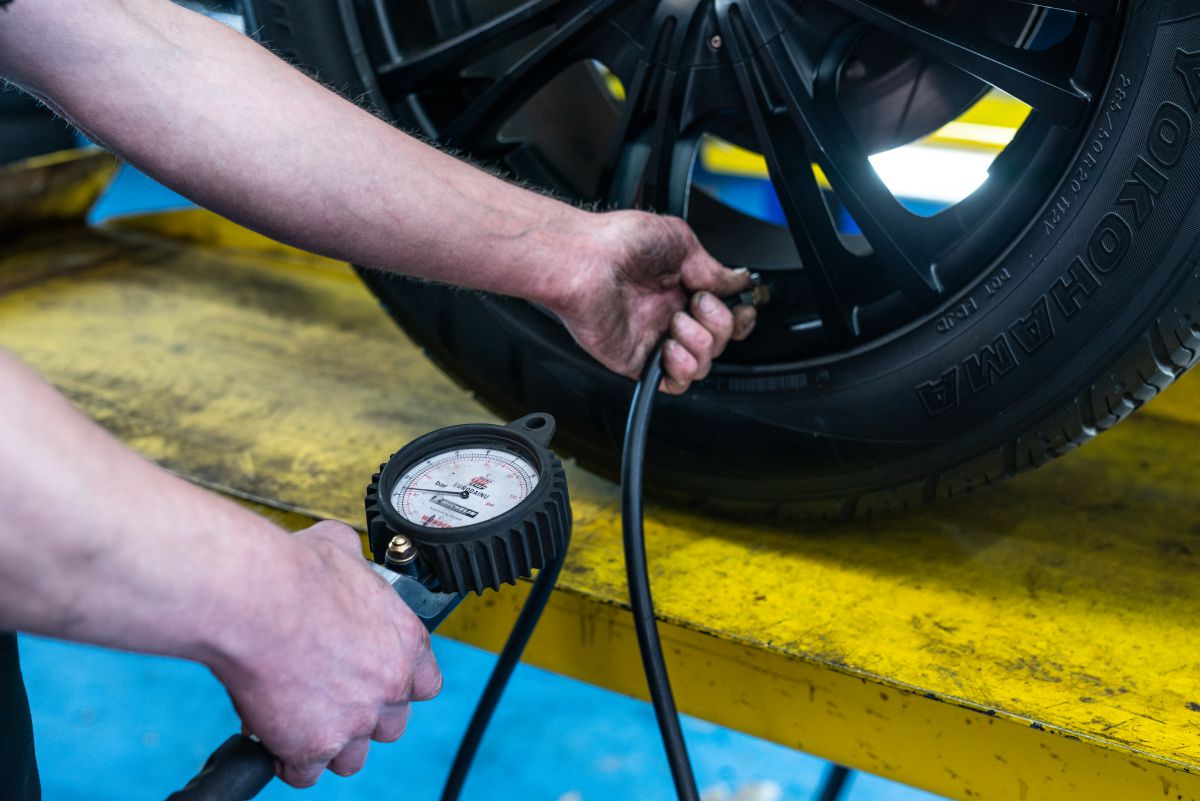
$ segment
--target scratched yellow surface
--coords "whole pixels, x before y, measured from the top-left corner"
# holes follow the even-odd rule
[[[845,524],[728,522],[652,505],[647,523],[653,583],[681,708],[693,714],[954,798],[1005,801],[1200,801],[1200,511],[1199,384],[1188,377],[1132,420],[1046,468],[959,502],[901,517]],[[439,373],[391,323],[347,267],[263,243],[198,211],[93,233],[60,223],[53,241],[31,235],[0,244],[0,345],[15,351],[121,439],[183,476],[268,507],[292,528],[326,515],[361,525],[361,492],[380,460],[411,438],[441,425],[492,418],[469,395]],[[569,466],[577,529],[563,580],[530,650],[530,661],[622,692],[644,695],[626,603],[615,486]],[[528,586],[471,600],[446,625],[447,634],[494,649],[499,645]]]

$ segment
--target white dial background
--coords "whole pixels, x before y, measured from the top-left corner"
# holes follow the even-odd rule
[[[395,483],[391,495],[391,502],[396,511],[410,523],[437,528],[453,528],[477,524],[494,518],[512,509],[527,498],[538,483],[537,471],[526,459],[507,451],[481,448],[465,448],[436,455],[413,466]]]

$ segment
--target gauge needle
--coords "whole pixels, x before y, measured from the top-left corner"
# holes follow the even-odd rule
[[[464,499],[470,498],[470,492],[467,490],[451,490],[431,489],[417,488],[411,487],[404,490],[404,492],[426,492],[447,495],[456,495]]]

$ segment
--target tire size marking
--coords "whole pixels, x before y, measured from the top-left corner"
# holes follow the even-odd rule
[[[936,331],[941,334],[949,333],[957,323],[968,318],[978,311],[980,307],[977,300],[973,296],[968,298],[953,309],[939,318],[936,324]]]
[[[1133,81],[1124,74],[1119,74],[1109,99],[1103,110],[1100,127],[1081,155],[1071,171],[1066,189],[1054,202],[1042,220],[1043,233],[1050,235],[1065,218],[1068,211],[1091,177],[1102,155],[1112,138],[1116,119],[1124,110],[1128,96],[1127,90]]]
[[[989,341],[962,360],[946,367],[938,376],[917,385],[915,391],[928,416],[933,417],[957,408],[965,393],[977,394],[996,384],[1055,336],[1057,327],[1066,326],[1096,294],[1106,280],[1121,267],[1137,235],[1152,216],[1176,166],[1182,161],[1191,132],[1193,117],[1200,115],[1200,52],[1177,51],[1174,71],[1180,76],[1191,105],[1192,115],[1176,102],[1163,101],[1152,118],[1146,138],[1108,212],[1095,224],[1084,246],[1032,305]]]
[[[934,329],[941,334],[949,333],[958,323],[967,319],[980,310],[981,306],[976,295],[971,295],[948,312],[942,315],[938,320]],[[986,302],[997,295],[1012,277],[1012,272],[1005,266],[987,278],[982,285],[984,292],[983,301]]]

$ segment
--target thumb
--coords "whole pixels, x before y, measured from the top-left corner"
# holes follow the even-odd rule
[[[722,265],[698,244],[684,263],[681,277],[684,287],[691,293],[703,291],[710,292],[720,298],[726,298],[748,289],[751,284],[751,273],[745,269],[729,269]]]
[[[356,556],[362,556],[362,548],[360,536],[352,527],[338,521],[325,520],[293,535],[303,541],[323,540],[331,544],[349,555]]]

